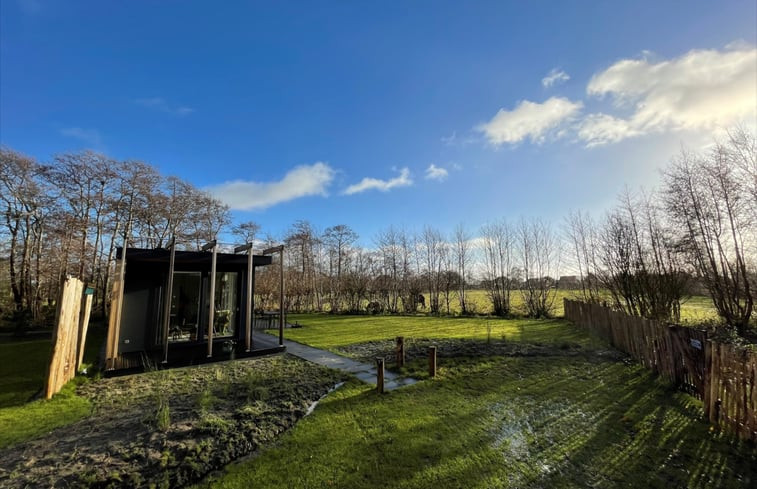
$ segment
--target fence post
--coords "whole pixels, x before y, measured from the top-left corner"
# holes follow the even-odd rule
[[[382,394],[384,393],[384,362],[385,362],[384,358],[378,357],[380,358],[376,358],[377,376],[377,393]]]
[[[398,336],[396,339],[396,362],[398,367],[404,367],[405,359],[404,337]]]
[[[431,378],[435,377],[437,368],[437,346],[429,346],[429,374]]]

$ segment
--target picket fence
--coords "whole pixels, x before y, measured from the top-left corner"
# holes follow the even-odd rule
[[[605,306],[564,299],[565,318],[606,340],[614,347],[628,354],[647,368],[655,372],[682,390],[702,400],[705,416],[715,425],[738,434],[741,438],[757,441],[757,352],[753,349],[718,342],[709,338],[707,331],[628,315]]]

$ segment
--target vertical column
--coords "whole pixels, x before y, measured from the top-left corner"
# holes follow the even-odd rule
[[[166,285],[166,293],[164,299],[163,324],[163,359],[162,363],[166,364],[168,360],[168,342],[170,326],[170,313],[172,298],[173,279],[175,264],[175,237],[172,237],[169,246],[171,251],[170,255],[168,275]]]
[[[284,291],[285,290],[284,283],[284,247],[282,244],[280,247],[280,306],[279,329],[279,346],[284,346],[284,325],[285,317],[284,306],[285,302]]]
[[[213,338],[215,306],[215,285],[216,277],[217,241],[214,240],[204,246],[203,247],[203,251],[212,250],[209,294],[208,298],[209,304],[209,314],[207,332],[208,341],[207,346],[207,356],[208,358],[212,357],[213,349]]]
[[[247,284],[246,307],[245,335],[246,345],[246,350],[247,352],[251,351],[253,345],[252,342],[252,327],[254,280],[254,273],[253,262],[254,258],[253,254],[252,243],[249,243],[247,270]]]

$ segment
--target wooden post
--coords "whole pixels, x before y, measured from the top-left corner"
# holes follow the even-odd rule
[[[377,393],[382,394],[384,393],[384,365],[385,359],[380,357],[376,358],[377,378]]]
[[[398,336],[396,339],[396,362],[398,367],[404,367],[405,361],[404,337]]]
[[[169,245],[171,250],[165,297],[164,300],[163,323],[163,349],[164,357],[162,363],[166,364],[168,361],[168,344],[170,325],[170,314],[172,298],[173,279],[175,264],[175,237],[172,237]]]
[[[205,245],[204,249],[207,247],[212,247],[211,267],[210,278],[210,287],[208,301],[209,299],[209,315],[207,335],[208,336],[207,351],[207,356],[208,358],[212,357],[213,347],[213,332],[214,324],[215,302],[215,289],[216,271],[217,249],[217,243],[215,239],[212,242]]]
[[[93,299],[93,289],[87,288],[82,299],[82,310],[79,321],[78,348],[78,353],[76,365],[77,372],[82,365],[86,338],[92,305]]]
[[[433,378],[436,374],[437,368],[437,346],[429,346],[429,376]]]
[[[114,297],[111,299],[116,302],[115,309],[111,307],[112,318],[109,322],[109,337],[111,338],[110,351],[110,365],[105,364],[107,369],[115,369],[118,357],[119,344],[120,340],[120,330],[125,288],[124,280],[125,278],[126,254],[128,241],[124,238],[124,245],[122,249],[121,264],[118,280],[117,279],[118,288],[114,283]]]

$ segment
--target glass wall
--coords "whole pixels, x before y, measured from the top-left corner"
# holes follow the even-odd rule
[[[199,320],[202,276],[200,272],[174,272],[171,303],[169,339],[170,342],[181,341],[193,341],[197,339]]]
[[[214,334],[220,337],[229,336],[234,336],[236,332],[238,313],[238,303],[237,299],[238,285],[238,273],[234,272],[216,272],[215,295],[214,302],[215,306],[214,327]]]

